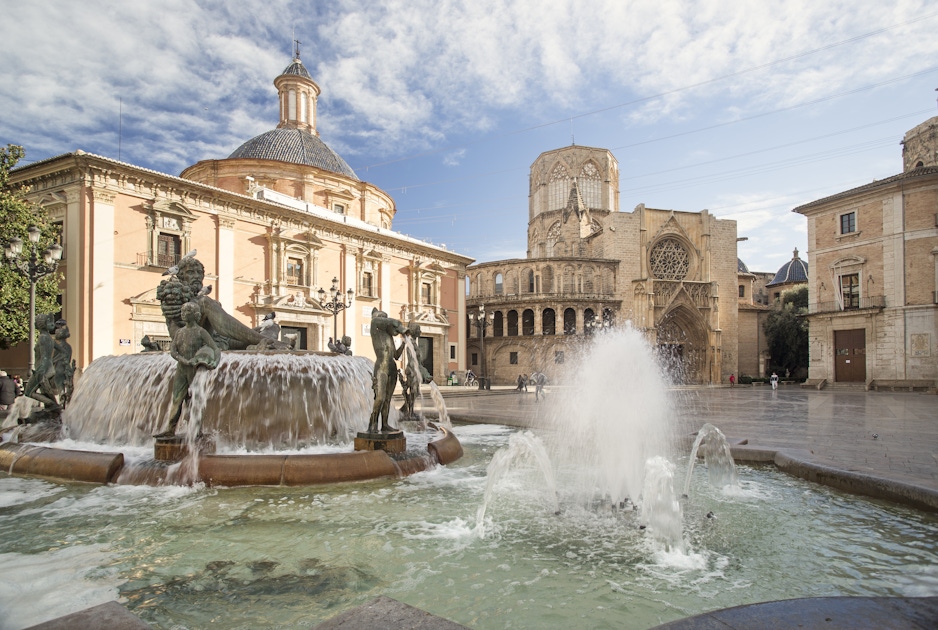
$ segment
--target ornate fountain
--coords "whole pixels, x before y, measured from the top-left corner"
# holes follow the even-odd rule
[[[212,288],[203,286],[204,268],[192,252],[168,272],[156,291],[172,341],[170,351],[98,358],[85,371],[54,437],[115,447],[154,444],[154,458],[125,461],[124,452],[96,452],[13,442],[0,445],[0,466],[13,473],[103,483],[158,484],[203,482],[210,485],[303,485],[402,476],[454,461],[463,455],[459,441],[444,427],[434,427],[441,435],[427,442],[425,450],[408,450],[403,431],[391,426],[391,400],[398,377],[396,339],[414,332],[380,311],[373,314],[371,333],[378,361],[343,354],[293,350],[289,345],[265,335],[265,328],[251,329],[234,319],[209,294]],[[354,452],[340,452],[340,447],[354,441]]]

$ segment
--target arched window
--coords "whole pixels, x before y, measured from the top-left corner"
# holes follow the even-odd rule
[[[584,332],[587,334],[593,334],[596,321],[595,314],[593,310],[587,307],[584,312]]]
[[[582,288],[584,293],[593,293],[594,289],[594,284],[593,280],[594,276],[594,271],[592,267],[588,267],[584,270],[583,277],[583,286]]]
[[[510,310],[507,315],[507,336],[518,336],[518,314],[516,310]]]
[[[602,314],[602,321],[604,326],[609,327],[613,326],[615,321],[614,316],[612,309],[604,308]]]
[[[501,311],[496,311],[492,322],[493,336],[500,337],[504,335],[504,320],[503,315]]]
[[[525,278],[525,282],[524,282],[526,293],[535,293],[535,276],[533,270],[528,269],[523,272]]]
[[[465,294],[467,297],[471,295],[471,291],[472,285],[471,278],[468,274],[465,279]]]
[[[541,271],[542,287],[543,292],[548,293],[554,293],[554,276],[552,267],[548,266]]]
[[[556,335],[556,319],[555,312],[552,308],[543,309],[542,316],[542,335]]]
[[[529,336],[534,335],[535,328],[534,313],[533,309],[525,309],[522,314],[522,336]]]
[[[308,123],[307,112],[307,99],[305,93],[300,93],[300,118],[303,123]]]
[[[590,208],[602,208],[602,176],[596,165],[592,162],[587,162],[583,167],[578,177],[578,187],[584,202]]]
[[[551,172],[548,183],[548,205],[547,210],[552,210],[563,209],[566,205],[570,187],[570,179],[566,169],[562,164],[557,164]]]
[[[546,257],[551,257],[561,255],[561,248],[557,245],[561,237],[561,225],[560,221],[556,221],[548,230],[546,240],[547,240],[546,253]]]
[[[504,281],[503,274],[499,272],[500,273],[496,273],[494,283],[494,292],[497,296],[503,294],[504,290]]]
[[[568,266],[569,267],[564,268],[563,275],[563,292],[567,294],[573,293],[576,291],[575,286],[575,280],[574,271],[572,267]]]
[[[568,308],[564,311],[563,322],[564,335],[571,335],[576,334],[576,311],[572,308]]]
[[[296,94],[295,90],[288,90],[288,120],[296,120]]]

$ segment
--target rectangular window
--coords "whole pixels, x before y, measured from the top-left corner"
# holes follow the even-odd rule
[[[843,309],[854,309],[859,308],[860,303],[859,282],[859,273],[841,275],[840,280],[840,287],[843,304]]]
[[[303,262],[300,258],[287,258],[287,284],[300,285],[304,284]]]
[[[450,360],[455,360],[457,357],[457,345],[455,344],[450,344],[450,351],[449,356]]]
[[[431,287],[430,283],[422,283],[421,288],[421,299],[423,304],[431,304]]]
[[[509,360],[510,364],[515,365],[519,364],[518,363],[518,352],[510,352],[509,355]]]
[[[334,204],[334,211],[338,214],[345,214],[345,206],[342,204]]]
[[[738,297],[741,298],[745,298],[745,285],[739,285],[738,290]]]
[[[156,265],[162,267],[171,267],[177,264],[181,255],[181,242],[179,236],[170,234],[164,234],[160,233],[158,236],[158,247]]]
[[[847,234],[856,232],[856,212],[851,212],[840,215],[840,234]]]
[[[475,366],[478,365],[478,354],[476,353],[472,353],[471,356],[471,365]]]
[[[364,272],[362,276],[361,291],[361,295],[368,297],[374,297],[373,274],[370,272]]]

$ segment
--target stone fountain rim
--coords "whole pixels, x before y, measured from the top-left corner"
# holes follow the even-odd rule
[[[440,465],[448,465],[463,455],[462,447],[455,435],[448,428],[430,423],[444,436],[427,444],[427,453],[393,460],[385,451],[356,451],[344,453],[309,454],[233,454],[200,456],[198,476],[193,482],[202,482],[210,486],[234,487],[263,485],[286,486],[316,485],[386,478],[401,478]],[[36,443],[8,443],[0,444],[0,468],[9,474],[44,478],[57,481],[72,481],[102,484],[116,483],[124,466],[124,454],[120,453],[53,448]],[[243,465],[248,462],[263,467],[263,474],[254,474]]]

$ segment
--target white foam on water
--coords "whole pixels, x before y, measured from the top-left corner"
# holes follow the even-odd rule
[[[48,497],[54,496],[62,492],[64,488],[41,480],[16,477],[0,477],[0,508],[4,508],[27,504]]]
[[[0,618],[0,629],[24,628],[94,606],[119,599],[119,587],[123,582],[116,569],[108,568],[115,556],[102,544],[66,546],[36,554],[6,553],[0,554],[0,610],[4,611]]]

